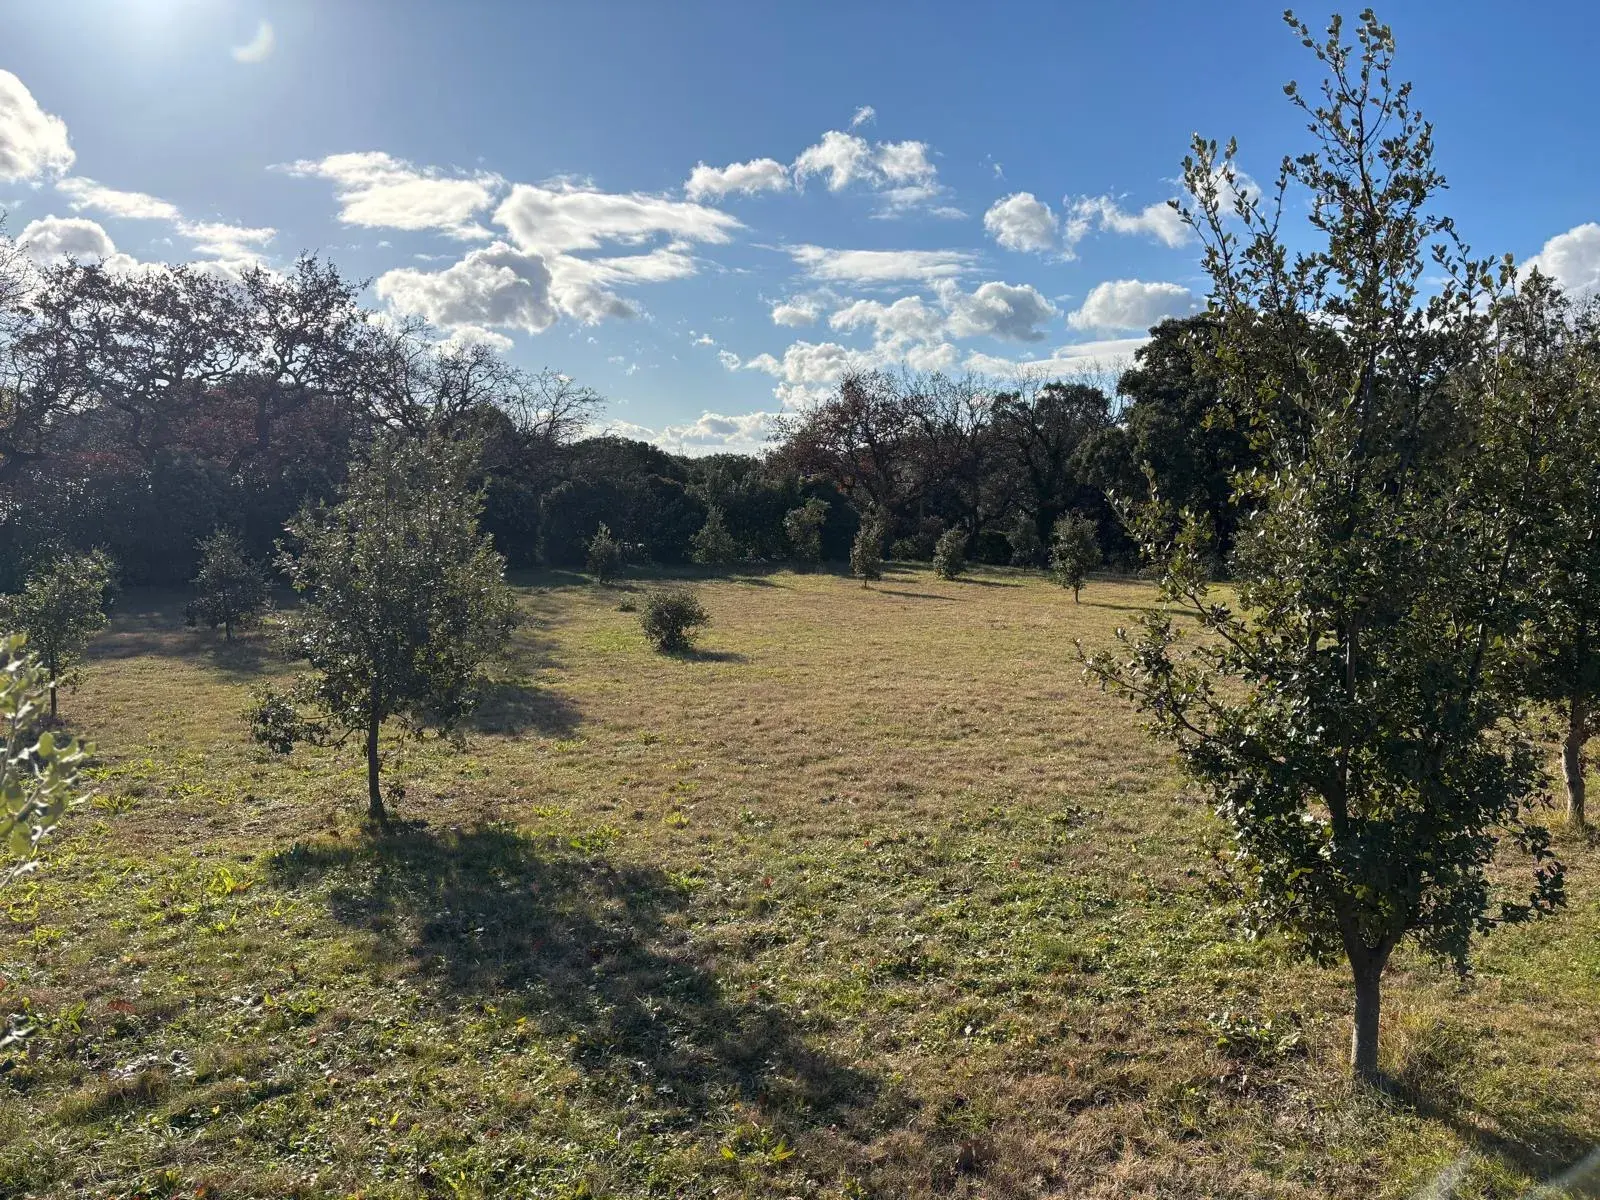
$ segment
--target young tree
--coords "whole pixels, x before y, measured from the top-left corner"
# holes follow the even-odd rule
[[[796,558],[807,565],[818,563],[821,558],[821,533],[830,506],[826,501],[813,497],[800,506],[788,511],[784,518],[784,528]]]
[[[288,692],[260,691],[250,715],[257,741],[285,753],[298,741],[319,742],[359,734],[364,737],[370,817],[386,818],[380,787],[379,735],[385,722],[397,717],[407,733],[452,732],[473,704],[484,662],[499,651],[515,620],[515,601],[504,580],[504,563],[476,523],[481,500],[466,487],[473,452],[464,445],[386,437],[376,443],[365,461],[354,464],[338,505],[305,508],[286,527],[290,544],[278,561],[304,602],[293,620],[292,642],[312,667]]]
[[[198,595],[186,607],[186,619],[190,625],[203,623],[209,628],[223,627],[226,640],[232,641],[234,629],[256,620],[267,605],[269,594],[267,580],[261,565],[250,559],[238,534],[229,529],[218,529],[200,543],[201,561],[199,572],[192,582]]]
[[[77,799],[78,772],[93,750],[88,745],[38,730],[42,704],[54,678],[49,671],[27,652],[23,634],[0,636],[0,723],[5,735],[4,758],[0,763],[0,850],[12,863],[0,868],[0,887],[31,869],[39,846]]]
[[[936,574],[945,579],[956,579],[964,571],[967,540],[966,534],[958,528],[951,528],[942,533],[936,542],[933,560],[933,566]]]
[[[1530,413],[1525,455],[1535,466],[1532,478],[1512,477],[1505,502],[1526,512],[1534,528],[1527,581],[1529,696],[1553,707],[1560,718],[1563,774],[1569,823],[1581,828],[1586,822],[1585,744],[1600,727],[1600,438],[1600,314],[1594,301],[1575,303],[1547,278],[1534,271],[1497,307],[1495,381],[1507,404]]]
[[[1051,568],[1059,583],[1072,589],[1075,603],[1079,602],[1080,589],[1087,580],[1088,572],[1102,562],[1102,554],[1097,538],[1097,526],[1093,520],[1075,513],[1065,513],[1057,520],[1053,529],[1051,555]]]
[[[1016,514],[1012,530],[1007,536],[1012,549],[1011,564],[1020,567],[1038,567],[1045,548],[1038,534],[1035,514],[1021,511]]]
[[[1329,72],[1319,103],[1288,89],[1315,134],[1310,150],[1284,161],[1273,200],[1249,191],[1226,153],[1199,139],[1184,172],[1212,286],[1219,384],[1260,448],[1261,467],[1233,484],[1251,515],[1235,543],[1236,606],[1208,595],[1204,566],[1210,550],[1197,519],[1163,546],[1164,516],[1146,510],[1146,542],[1164,561],[1163,599],[1195,617],[1204,636],[1186,641],[1167,610],[1149,614],[1141,637],[1121,636],[1128,654],[1087,657],[1089,676],[1131,699],[1212,796],[1237,845],[1235,864],[1253,919],[1287,931],[1318,961],[1344,956],[1354,983],[1352,1075],[1376,1082],[1381,974],[1403,937],[1464,970],[1473,932],[1548,911],[1563,900],[1561,866],[1550,857],[1548,834],[1526,817],[1539,759],[1519,730],[1512,681],[1520,622],[1516,579],[1528,521],[1505,500],[1507,477],[1526,471],[1516,408],[1497,404],[1483,374],[1484,298],[1497,276],[1458,246],[1449,223],[1428,210],[1443,181],[1433,166],[1431,129],[1391,77],[1393,37],[1368,11],[1357,25],[1358,48],[1344,44],[1337,18],[1322,41],[1288,18]],[[1278,233],[1293,186],[1307,190],[1315,244],[1291,254]],[[1487,868],[1508,840],[1533,858],[1531,877],[1521,890]],[[1428,300],[1420,295],[1430,245],[1443,282]]]
[[[695,563],[706,565],[719,565],[734,562],[738,557],[738,544],[728,530],[722,508],[713,504],[708,510],[704,526],[691,538],[692,558]]]
[[[610,584],[620,570],[623,559],[622,544],[613,536],[608,526],[602,522],[587,548],[587,568],[602,585]]]
[[[864,588],[873,580],[881,579],[885,534],[882,516],[875,510],[869,510],[861,522],[850,552],[850,562],[852,573],[860,577]]]
[[[75,684],[78,666],[89,640],[107,624],[106,608],[113,585],[113,567],[109,558],[99,550],[85,553],[64,552],[53,555],[29,573],[22,592],[0,598],[0,628],[27,634],[30,652],[38,657],[49,677],[49,715],[52,721],[58,716],[57,688],[60,683]]]

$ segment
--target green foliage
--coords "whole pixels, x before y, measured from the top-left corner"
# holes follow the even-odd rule
[[[623,561],[622,545],[612,534],[610,528],[602,521],[587,547],[586,567],[601,585],[610,583],[620,571]]]
[[[307,507],[286,528],[291,542],[278,561],[304,602],[291,623],[290,641],[312,668],[288,693],[258,692],[250,713],[256,740],[274,751],[340,734],[365,734],[371,815],[385,816],[379,786],[378,738],[383,723],[398,717],[406,733],[453,732],[474,702],[484,662],[499,651],[515,620],[515,602],[503,578],[504,563],[477,525],[479,499],[465,487],[471,450],[456,444],[385,437],[353,468],[338,505]]]
[[[1101,564],[1102,556],[1097,536],[1098,531],[1096,522],[1077,513],[1067,513],[1058,518],[1053,529],[1050,560],[1052,572],[1059,583],[1064,587],[1071,588],[1076,603],[1090,570]]]
[[[1524,451],[1531,468],[1527,475],[1507,478],[1505,503],[1516,508],[1528,523],[1525,588],[1527,693],[1557,712],[1570,822],[1585,824],[1585,744],[1600,728],[1600,551],[1600,312],[1593,299],[1578,304],[1536,271],[1497,306],[1491,379],[1509,429],[1515,429],[1518,412],[1530,414]]]
[[[1022,567],[1038,566],[1045,547],[1039,536],[1034,514],[1020,511],[1016,516],[1011,530],[1007,537],[1011,550],[1011,564]]]
[[[57,715],[57,685],[76,683],[78,665],[91,638],[107,624],[106,610],[114,584],[113,564],[101,551],[54,553],[30,573],[20,594],[0,597],[0,626],[27,635],[30,653],[38,657],[49,677],[49,708],[52,719]]]
[[[693,562],[705,565],[721,565],[735,562],[739,556],[739,546],[728,530],[723,509],[716,504],[708,508],[705,523],[691,540]]]
[[[269,598],[268,584],[262,566],[250,559],[238,534],[229,529],[218,529],[200,543],[201,561],[199,572],[193,581],[197,594],[185,610],[189,624],[204,624],[209,628],[222,627],[229,641],[235,629],[256,620],[267,606]]]
[[[0,638],[0,721],[5,731],[5,755],[0,767],[0,852],[12,859],[12,866],[0,865],[0,887],[31,869],[40,843],[49,836],[68,809],[78,803],[78,772],[92,751],[92,746],[39,729],[43,706],[52,678],[44,666],[27,652],[25,636],[13,633]]]
[[[1470,259],[1429,203],[1444,183],[1432,164],[1432,131],[1391,76],[1393,37],[1367,12],[1357,28],[1358,49],[1343,43],[1337,18],[1322,42],[1291,18],[1291,25],[1329,71],[1319,105],[1288,89],[1318,138],[1311,152],[1284,160],[1275,194],[1310,213],[1324,242],[1291,255],[1280,240],[1281,208],[1240,188],[1232,151],[1198,139],[1184,176],[1196,206],[1185,215],[1202,240],[1217,322],[1214,356],[1224,400],[1252,432],[1263,466],[1235,482],[1235,504],[1253,511],[1235,546],[1236,604],[1209,595],[1210,523],[1191,511],[1173,540],[1168,509],[1145,507],[1138,532],[1164,571],[1163,598],[1196,619],[1204,636],[1189,639],[1168,610],[1149,614],[1138,637],[1121,633],[1126,655],[1088,657],[1089,675],[1132,701],[1211,795],[1237,846],[1233,869],[1257,924],[1287,930],[1313,958],[1345,957],[1355,985],[1354,1075],[1376,1078],[1380,978],[1394,948],[1405,937],[1464,970],[1474,932],[1548,911],[1563,901],[1563,873],[1528,811],[1540,758],[1519,728],[1517,564],[1528,548],[1527,521],[1509,499],[1528,478],[1527,407],[1498,404],[1485,370],[1486,295],[1497,282],[1491,264]],[[1490,873],[1500,847],[1520,849],[1534,864],[1529,878],[1513,885],[1508,856]],[[1445,280],[1425,301],[1420,290],[1428,270]],[[1387,126],[1380,144],[1368,123],[1375,112]]]
[[[967,540],[965,532],[957,528],[951,528],[942,533],[936,542],[933,559],[934,570],[941,577],[947,579],[956,579],[964,571]]]
[[[863,580],[863,587],[869,581],[880,579],[882,575],[884,526],[882,515],[874,510],[868,512],[860,525],[850,551],[850,564],[852,573]]]
[[[787,512],[784,518],[784,529],[790,544],[793,556],[799,561],[810,564],[819,563],[822,553],[822,529],[826,521],[830,505],[826,502],[817,498],[810,498],[802,505]]]
[[[700,628],[710,623],[710,617],[693,590],[685,587],[652,588],[646,595],[640,615],[641,624],[645,637],[659,651],[666,653],[683,652],[691,647]]]

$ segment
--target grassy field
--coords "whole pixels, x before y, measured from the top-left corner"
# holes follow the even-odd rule
[[[1396,1096],[1364,1098],[1345,1085],[1345,980],[1240,935],[1212,862],[1218,830],[1127,711],[1081,684],[1072,642],[1100,643],[1153,597],[1141,583],[1092,582],[1081,605],[1040,579],[996,571],[955,583],[899,569],[871,591],[836,575],[765,574],[706,583],[713,624],[693,656],[650,653],[618,591],[562,575],[526,580],[514,665],[481,713],[464,752],[437,742],[396,752],[397,823],[381,836],[364,830],[359,756],[325,749],[271,761],[253,751],[240,716],[251,683],[284,670],[257,637],[233,645],[181,627],[182,596],[130,593],[63,714],[100,744],[97,794],[34,877],[0,895],[0,1010],[33,1034],[0,1051],[0,1196],[1079,1197],[1516,1197],[1600,1144],[1600,854],[1562,833],[1573,904],[1558,920],[1493,936],[1464,984],[1406,952],[1389,975],[1383,1038]]]

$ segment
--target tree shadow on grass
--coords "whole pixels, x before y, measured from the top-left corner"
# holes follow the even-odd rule
[[[722,663],[747,663],[750,659],[741,652],[722,650],[711,650],[692,647],[685,650],[673,652],[671,657],[691,662]]]
[[[954,602],[956,598],[937,594],[882,587],[870,589],[880,594],[908,598],[949,602]]]
[[[1454,1102],[1448,1092],[1439,1096],[1391,1079],[1394,1100],[1422,1117],[1445,1125],[1484,1158],[1509,1165],[1536,1180],[1549,1181],[1574,1167],[1596,1150],[1591,1132],[1578,1124],[1562,1122],[1555,1114],[1519,1112],[1512,1114],[1479,1111],[1466,1104]],[[1583,1191],[1574,1195],[1600,1195],[1600,1191]],[[1599,1176],[1588,1187],[1600,1183]]]
[[[982,579],[969,576],[960,576],[948,582],[966,585],[990,588],[1015,588],[1024,587],[1022,583],[987,579]]]
[[[553,836],[534,839],[497,826],[447,834],[399,826],[356,845],[296,846],[270,860],[275,880],[290,886],[318,877],[331,877],[330,903],[336,920],[387,941],[400,940],[418,971],[461,997],[492,996],[504,1011],[523,1014],[550,1036],[568,1041],[577,1064],[618,1103],[633,1103],[642,1090],[663,1119],[691,1125],[737,1101],[758,1106],[787,1125],[851,1127],[881,1088],[874,1079],[810,1047],[786,1011],[769,1001],[728,995],[707,963],[670,926],[690,901],[687,892],[656,868],[610,865]]]
[[[465,722],[468,729],[477,733],[518,735],[532,731],[542,736],[567,739],[575,735],[581,720],[580,710],[570,700],[550,688],[520,681],[495,681],[480,689],[478,702]]]

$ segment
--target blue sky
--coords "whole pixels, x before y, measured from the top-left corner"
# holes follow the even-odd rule
[[[489,339],[526,367],[554,366],[602,392],[615,427],[689,453],[759,445],[772,415],[820,396],[851,366],[896,364],[1003,375],[1030,362],[1054,371],[1125,361],[1149,322],[1203,302],[1195,248],[1164,208],[1191,132],[1240,139],[1242,167],[1262,179],[1304,138],[1281,84],[1315,72],[1272,4],[938,4],[247,2],[243,0],[66,0],[8,10],[0,43],[0,197],[10,234],[41,261],[69,253],[113,262],[199,259],[225,272],[253,260],[280,267],[302,250],[320,251],[372,285],[371,304],[426,316],[456,337]],[[1399,37],[1401,72],[1438,128],[1438,159],[1451,184],[1446,207],[1478,251],[1533,257],[1575,289],[1600,280],[1600,232],[1589,91],[1600,12],[1585,4],[1411,3],[1380,11]]]

